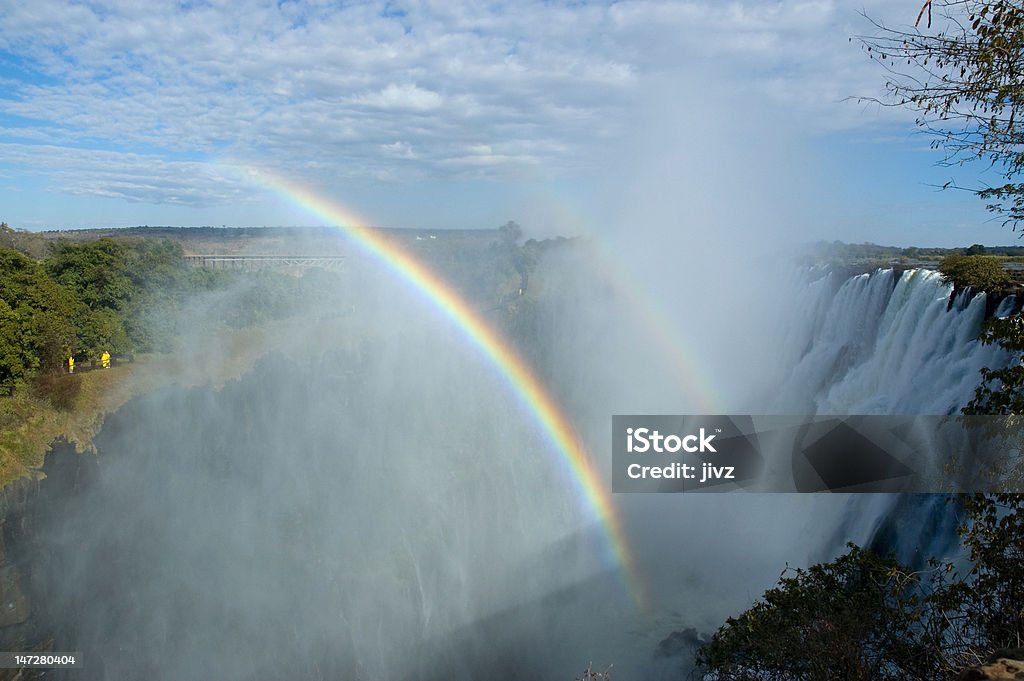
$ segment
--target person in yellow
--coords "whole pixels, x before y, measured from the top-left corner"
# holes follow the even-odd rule
[[[74,373],[74,369],[75,361],[73,356],[69,356],[68,361],[69,374],[73,374]]]
[[[110,368],[111,357],[108,351],[104,351],[101,356],[101,364],[102,368]]]

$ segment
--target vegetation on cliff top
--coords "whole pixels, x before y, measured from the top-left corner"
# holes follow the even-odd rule
[[[698,653],[697,662],[704,679],[718,681],[809,681],[837,678],[868,681],[957,679],[965,667],[980,663],[996,650],[1019,647],[1024,635],[1024,499],[1020,495],[998,494],[949,499],[961,507],[961,555],[955,560],[933,559],[923,568],[915,570],[853,544],[847,553],[828,563],[786,571],[775,588],[768,591],[751,609],[728,621]]]
[[[980,255],[964,255],[954,254],[945,256],[940,260],[938,268],[946,281],[953,283],[955,290],[971,288],[977,291],[984,291],[989,292],[1002,290],[1010,286],[1012,282],[1010,275],[1004,268],[1001,259],[994,256]]]

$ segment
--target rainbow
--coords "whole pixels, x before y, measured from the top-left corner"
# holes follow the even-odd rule
[[[340,229],[358,245],[423,294],[439,311],[459,328],[468,340],[480,350],[505,378],[513,391],[543,428],[602,527],[610,557],[617,566],[636,605],[642,608],[646,605],[646,594],[609,490],[596,470],[574,429],[555,401],[521,356],[457,293],[435,273],[350,210],[317,195],[311,191],[264,170],[246,168],[241,174],[250,181],[270,191],[314,216]]]

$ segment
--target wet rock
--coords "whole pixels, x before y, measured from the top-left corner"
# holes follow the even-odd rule
[[[28,618],[31,612],[28,599],[21,587],[21,580],[16,565],[7,565],[0,568],[0,627],[4,627],[25,622]]]

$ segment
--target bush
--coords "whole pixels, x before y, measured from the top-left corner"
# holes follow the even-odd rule
[[[897,680],[930,678],[937,667],[929,648],[918,634],[922,615],[920,581],[901,566],[870,551],[851,545],[849,552],[830,563],[786,571],[776,588],[770,590],[750,609],[737,618],[732,618],[698,651],[697,663],[705,671],[705,678],[720,681],[777,681],[830,679]]]
[[[33,392],[36,397],[47,400],[56,409],[67,411],[72,409],[77,398],[81,391],[81,385],[80,376],[73,374],[68,374],[57,372],[43,372],[36,377],[33,383]]]
[[[927,569],[914,572],[890,559],[851,545],[849,552],[829,563],[789,571],[754,606],[736,618],[730,618],[698,652],[697,665],[704,681],[813,681],[835,679],[874,681],[954,681],[965,667],[985,659],[1000,649],[1018,647],[1024,636],[1024,495],[1000,493],[960,496],[964,522],[958,529],[967,564],[934,558]]]
[[[969,287],[977,291],[991,291],[1003,289],[1009,285],[1011,281],[1009,273],[1003,268],[1001,259],[994,257],[979,255],[950,255],[940,259],[939,270],[945,280],[953,283],[954,287],[959,290]]]

